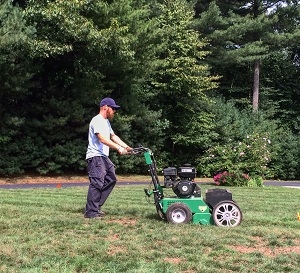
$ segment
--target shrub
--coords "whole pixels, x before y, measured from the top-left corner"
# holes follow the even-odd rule
[[[209,176],[216,174],[214,177],[216,183],[237,186],[262,186],[262,177],[269,177],[271,174],[268,165],[271,159],[270,146],[271,142],[267,133],[264,134],[255,132],[255,133],[246,136],[246,138],[238,142],[230,140],[225,145],[218,145],[207,150],[205,156],[200,159],[198,167],[204,175]]]
[[[263,181],[262,177],[258,176],[255,176],[251,177],[247,174],[239,172],[232,172],[224,171],[222,172],[218,172],[213,178],[216,185],[237,186],[259,187],[263,186]]]
[[[295,134],[286,128],[282,126],[277,132],[272,139],[272,160],[269,166],[271,168],[275,178],[280,179],[300,179],[300,156],[299,158],[300,152],[300,138],[299,133]]]

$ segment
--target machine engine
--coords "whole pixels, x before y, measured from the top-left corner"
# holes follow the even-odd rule
[[[195,168],[190,166],[189,164],[185,164],[183,167],[179,167],[178,169],[174,167],[170,167],[166,168],[163,170],[164,178],[164,187],[168,188],[172,188],[173,192],[180,198],[189,198],[192,196],[201,196],[200,187],[193,181],[196,176],[196,172]]]

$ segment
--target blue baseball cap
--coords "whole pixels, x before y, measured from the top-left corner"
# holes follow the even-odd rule
[[[112,108],[116,109],[120,108],[120,106],[116,104],[114,100],[111,98],[105,98],[103,99],[102,99],[100,103],[100,107],[107,105],[108,106]]]

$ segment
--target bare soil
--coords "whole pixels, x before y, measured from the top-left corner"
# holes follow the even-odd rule
[[[295,253],[299,254],[300,252],[300,240],[294,240],[294,245],[290,246],[285,245],[279,246],[272,246],[268,245],[268,242],[264,241],[262,238],[258,237],[253,237],[253,242],[254,240],[253,246],[249,246],[237,245],[231,247],[233,250],[238,251],[242,253],[253,253],[258,252],[266,256],[271,257],[276,257],[281,255],[282,254]]]
[[[56,175],[52,176],[30,175],[21,175],[19,176],[0,176],[0,184],[19,184],[42,183],[82,183],[89,182],[87,175]],[[151,182],[150,176],[134,175],[117,175],[118,182]],[[209,178],[197,178],[194,182],[213,182],[213,180]],[[159,177],[159,181],[163,181],[163,177]]]
[[[89,181],[87,175],[58,175],[52,176],[30,175],[21,175],[19,176],[14,176],[0,177],[0,184],[20,184],[41,183],[48,183],[46,184],[53,183],[84,183]],[[137,181],[141,182],[145,181],[149,181],[150,178],[145,176],[117,176],[118,182],[132,182]]]

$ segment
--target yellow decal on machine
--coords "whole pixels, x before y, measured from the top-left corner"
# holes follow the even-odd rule
[[[207,206],[200,206],[198,207],[201,212],[204,212],[207,208]]]

